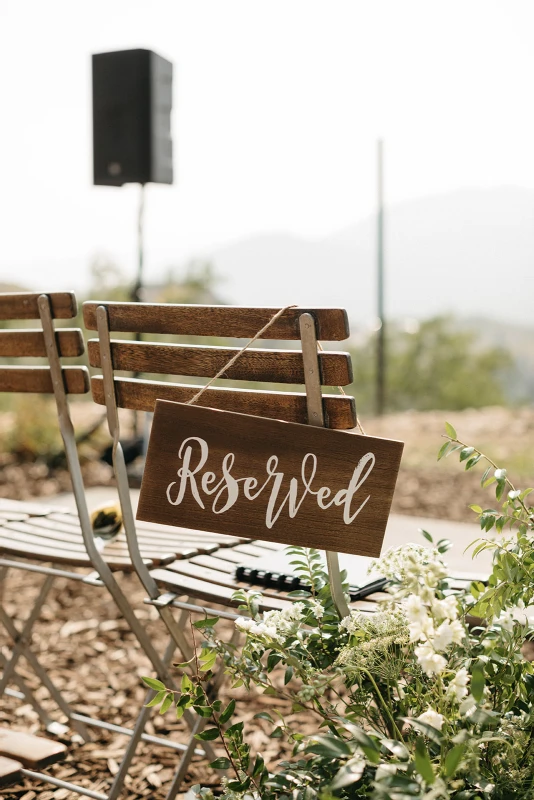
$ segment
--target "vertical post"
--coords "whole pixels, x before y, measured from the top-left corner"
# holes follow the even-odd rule
[[[314,318],[310,313],[304,312],[299,316],[299,326],[301,339],[308,417],[308,424],[320,427],[325,427],[324,411],[322,400],[322,389],[315,322]],[[326,551],[327,568],[329,573],[332,598],[341,619],[349,615],[350,611],[343,590],[340,571],[338,553],[333,551]]]
[[[138,211],[137,224],[137,271],[136,280],[133,286],[131,298],[132,302],[141,302],[141,291],[143,284],[144,250],[144,217],[145,195],[145,184],[140,184],[140,190]]]
[[[375,409],[378,416],[383,415],[385,408],[386,380],[386,324],[384,306],[384,228],[383,185],[383,142],[380,138],[377,142],[377,315],[380,326],[377,337],[376,364],[376,402]]]
[[[137,223],[137,270],[136,279],[132,289],[131,298],[131,302],[141,302],[142,299],[141,294],[143,283],[144,253],[144,219],[145,197],[145,184],[140,184],[140,188]],[[134,409],[132,422],[133,432],[133,437],[137,439],[138,433],[138,414]],[[141,334],[136,332],[135,337],[135,341],[141,341]],[[138,373],[134,373],[133,378],[138,377]]]

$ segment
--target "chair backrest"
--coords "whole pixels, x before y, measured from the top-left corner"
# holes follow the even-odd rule
[[[49,294],[29,293],[0,293],[0,321],[41,320],[42,328],[0,329],[0,358],[47,358],[48,366],[0,365],[0,392],[11,392],[55,394],[62,388],[54,384],[54,375],[61,376],[63,391],[68,394],[83,394],[89,391],[89,378],[87,368],[75,366],[62,367],[60,357],[78,357],[84,353],[84,342],[81,330],[77,328],[64,328],[56,330],[52,320],[74,318],[78,312],[74,294],[70,292],[58,292]]]
[[[253,338],[278,309],[134,303],[102,303],[84,302],[84,321],[88,330],[98,330],[97,307],[105,307],[108,333],[98,340],[90,340],[88,345],[90,366],[102,368],[103,338],[108,338],[113,371],[213,378],[240,348],[189,344],[165,344],[154,341],[128,341],[110,338],[109,333],[120,332],[226,338]],[[308,423],[307,395],[303,392],[241,389],[233,387],[209,387],[198,401],[198,405],[301,423]],[[308,383],[301,350],[250,348],[224,373],[224,378],[233,381],[287,384],[304,384]],[[114,376],[115,398],[119,407],[152,412],[157,398],[187,403],[200,388],[196,385]],[[350,334],[345,310],[325,308],[316,309],[290,308],[265,332],[264,339],[285,341],[302,339],[299,321],[302,314],[311,314],[315,325],[317,338],[326,341],[343,341]],[[352,382],[351,360],[348,353],[329,350],[318,354],[319,384],[323,386],[346,386]],[[353,397],[324,394],[322,398],[325,426],[337,429],[351,429],[357,424]],[[94,400],[101,405],[105,403],[104,381],[100,375],[90,381]]]
[[[142,560],[137,540],[123,453],[119,440],[120,428],[117,407],[148,411],[153,411],[157,398],[187,403],[199,390],[199,386],[116,376],[115,371],[145,372],[177,376],[214,377],[241,348],[138,341],[112,340],[111,332],[253,339],[277,315],[278,309],[269,308],[104,302],[89,302],[83,306],[85,326],[90,330],[97,330],[100,338],[89,342],[90,366],[100,367],[104,375],[92,377],[92,391],[95,402],[106,405],[110,431],[114,439],[113,460],[130,554],[136,571],[152,598],[159,596],[159,590]],[[357,423],[355,404],[353,397],[322,394],[321,386],[344,386],[352,382],[351,359],[349,353],[326,351],[318,353],[318,340],[339,341],[349,337],[347,314],[343,309],[289,307],[262,334],[263,339],[286,341],[301,340],[303,350],[272,349],[247,349],[224,374],[225,379],[280,383],[305,383],[306,392],[281,391],[209,387],[198,400],[198,405],[288,421],[340,429],[352,429]],[[337,552],[326,552],[334,600],[342,617],[349,612],[342,588]]]

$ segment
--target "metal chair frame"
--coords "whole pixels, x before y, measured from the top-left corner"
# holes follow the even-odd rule
[[[228,611],[223,611],[190,601],[189,596],[183,600],[175,593],[162,591],[141,556],[136,531],[136,525],[132,507],[124,458],[120,441],[120,429],[107,305],[101,304],[96,309],[96,324],[99,343],[104,395],[109,429],[113,440],[113,462],[130,556],[136,571],[148,595],[146,602],[156,608],[176,646],[189,658],[191,649],[184,641],[182,630],[185,615],[192,612],[214,614],[222,618],[235,620],[238,615]],[[318,353],[318,341],[314,316],[306,310],[299,315],[299,325],[305,381],[308,424],[325,427],[325,420]],[[334,601],[341,618],[350,612],[343,589],[337,552],[326,552],[327,564]],[[193,736],[205,727],[207,720],[199,718],[186,749],[183,754],[167,795],[167,800],[173,800],[178,792],[195,749]],[[213,693],[217,692],[223,677],[220,670],[210,688]],[[129,743],[130,758],[133,757],[138,741],[135,733]],[[178,622],[172,612],[173,607],[182,611]],[[201,405],[210,405],[207,399]],[[234,642],[238,635],[236,631]]]
[[[178,642],[184,656],[189,658],[186,640],[178,631],[163,655],[159,655],[95,543],[78,456],[74,430],[70,414],[60,357],[58,350],[50,298],[47,294],[41,294],[37,301],[50,370],[61,435],[63,440],[84,544],[94,570],[89,575],[14,559],[0,558],[0,586],[8,569],[18,569],[45,575],[45,579],[33,608],[21,631],[16,627],[3,607],[0,604],[0,619],[14,643],[10,658],[2,658],[3,673],[0,682],[0,692],[28,701],[38,714],[48,732],[57,735],[65,734],[67,727],[51,719],[26,683],[16,672],[17,663],[22,656],[26,659],[41,682],[47,689],[58,706],[84,741],[92,739],[86,726],[93,726],[130,736],[136,743],[141,739],[188,753],[188,746],[144,733],[144,728],[149,715],[144,707],[133,730],[75,713],[51,680],[31,649],[31,633],[55,578],[60,577],[106,588],[132,631],[159,678],[169,686],[174,686],[174,681],[169,671],[169,665]],[[120,795],[135,750],[128,748],[108,794],[94,792],[44,774],[33,775],[52,784],[98,800],[116,800]],[[213,750],[208,742],[196,751],[214,758]],[[190,712],[186,720],[195,732],[196,722]],[[16,682],[20,691],[7,688],[10,681]],[[155,695],[151,690],[147,696],[147,702]]]

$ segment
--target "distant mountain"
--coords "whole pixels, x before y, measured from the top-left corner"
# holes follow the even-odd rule
[[[534,191],[515,187],[500,187],[493,189],[468,189],[398,204],[386,209],[385,229],[386,245],[386,308],[389,316],[422,318],[445,312],[463,316],[483,316],[522,324],[532,322],[534,299]],[[367,322],[375,316],[375,218],[370,218],[327,238],[310,241],[279,233],[252,237],[220,249],[209,256],[224,279],[224,292],[232,303],[278,305],[288,304],[345,305],[353,322]]]

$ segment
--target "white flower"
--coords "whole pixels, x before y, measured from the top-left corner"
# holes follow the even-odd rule
[[[434,628],[433,621],[429,616],[425,616],[422,620],[413,622],[409,624],[410,642],[414,642],[423,640],[424,641],[430,638],[434,635]]]
[[[321,620],[324,615],[324,608],[322,604],[318,601],[314,599],[310,599],[309,602],[312,611],[317,619],[317,620]]]
[[[440,674],[445,669],[447,662],[445,658],[435,652],[432,646],[428,643],[425,643],[414,649],[415,654],[422,669],[427,675]]]
[[[469,693],[467,688],[470,678],[469,674],[465,668],[461,668],[457,672],[454,677],[449,683],[447,690],[447,692],[455,697],[458,702],[459,702]]]
[[[457,619],[458,613],[457,600],[454,595],[450,595],[442,600],[434,599],[432,602],[432,612],[437,619],[446,619],[453,620]]]
[[[258,623],[254,623],[249,630],[249,632],[256,635],[263,636],[273,639],[278,640],[279,638],[277,630],[274,625],[268,625],[263,622]]]
[[[440,731],[443,725],[444,721],[444,716],[434,710],[429,706],[427,710],[417,717],[418,720],[431,726],[439,731]]]
[[[246,632],[250,630],[255,623],[253,619],[249,618],[242,617],[238,617],[235,621],[235,626],[240,630]]]
[[[464,630],[459,620],[454,620],[450,623],[447,619],[439,627],[436,631],[432,640],[433,647],[437,651],[444,651],[453,642],[458,644],[462,641],[464,634]]]
[[[513,610],[509,610],[502,613],[495,621],[502,629],[508,632],[512,632],[515,624],[514,615]]]
[[[339,628],[340,632],[346,631],[350,634],[354,634],[359,627],[359,613],[352,610],[350,614],[342,619],[339,624]]]
[[[427,610],[420,597],[414,594],[410,594],[403,603],[405,613],[407,618],[410,623],[415,622],[422,622],[427,616]]]

